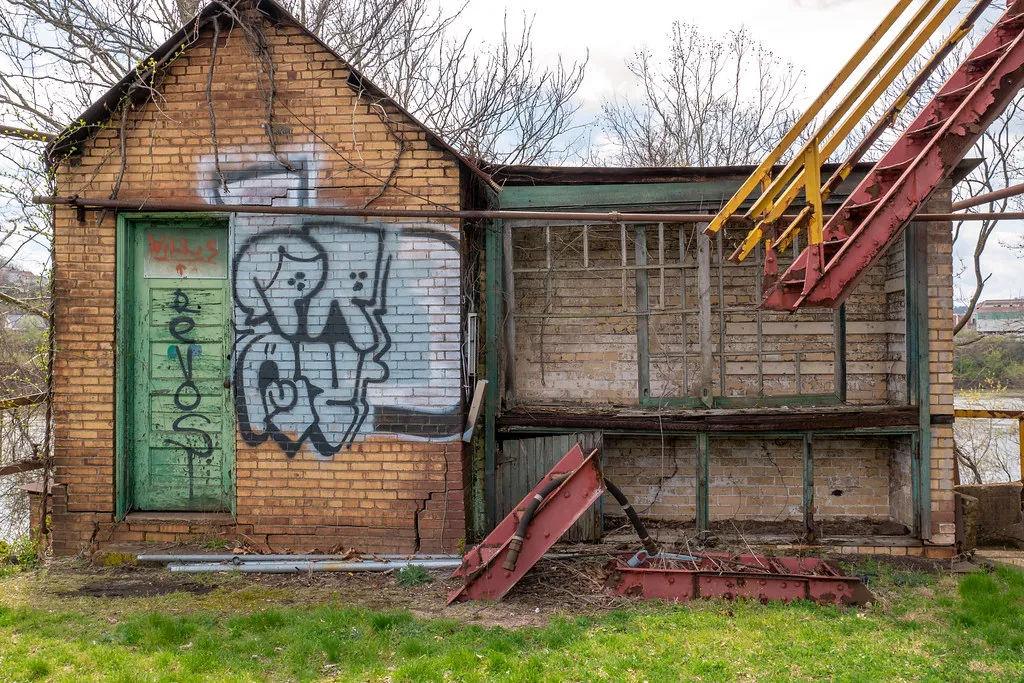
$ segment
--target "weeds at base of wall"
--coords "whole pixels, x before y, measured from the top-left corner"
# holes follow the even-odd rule
[[[40,558],[40,545],[36,538],[29,534],[27,534],[9,542],[0,540],[0,577],[8,576],[19,572],[24,569],[38,566]]]
[[[401,586],[406,588],[430,583],[434,580],[429,572],[423,566],[411,564],[396,571],[395,576],[397,583]]]

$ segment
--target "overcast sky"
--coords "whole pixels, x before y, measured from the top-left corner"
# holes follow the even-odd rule
[[[644,45],[656,50],[664,45],[671,23],[677,20],[695,25],[711,35],[722,35],[743,25],[763,44],[805,73],[806,86],[802,103],[807,105],[835,74],[893,6],[890,0],[639,0],[632,2],[601,0],[471,0],[462,18],[462,26],[471,27],[478,40],[494,39],[500,32],[503,13],[507,12],[510,26],[518,26],[524,14],[534,17],[534,46],[537,59],[554,62],[559,54],[571,60],[591,56],[582,93],[587,115],[596,116],[603,98],[630,95],[631,81],[623,62]],[[1017,241],[1024,230],[1024,225],[1007,222],[991,240],[983,264],[993,275],[985,291],[985,298],[1006,298],[1024,296],[1024,279],[1020,275],[1024,262],[1001,243]],[[958,242],[957,253],[970,262],[976,232],[968,229]],[[463,0],[441,0],[449,8],[459,7]],[[973,288],[973,279],[959,282],[960,290]],[[972,3],[962,3],[962,12]]]

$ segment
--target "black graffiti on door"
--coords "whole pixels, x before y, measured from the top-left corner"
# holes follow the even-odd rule
[[[202,346],[189,336],[196,326],[194,316],[201,311],[192,307],[188,294],[180,289],[176,289],[170,307],[177,314],[169,321],[168,330],[172,337],[179,343],[170,347],[168,351],[169,357],[177,359],[183,380],[175,391],[173,400],[175,408],[183,413],[172,422],[172,431],[181,437],[181,441],[170,438],[165,439],[165,444],[180,447],[185,451],[189,484],[189,498],[193,498],[195,458],[211,458],[213,454],[213,441],[211,435],[195,424],[210,425],[212,421],[205,415],[197,412],[202,402],[201,393],[193,378],[193,360],[202,355]]]

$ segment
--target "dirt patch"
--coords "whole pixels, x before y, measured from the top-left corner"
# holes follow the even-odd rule
[[[186,593],[175,604],[175,611],[261,609],[273,606],[301,609],[307,605],[341,604],[377,611],[403,610],[425,619],[443,618],[482,626],[525,627],[544,626],[555,615],[593,615],[636,603],[632,600],[604,595],[605,568],[612,554],[624,550],[609,545],[575,544],[558,547],[556,551],[576,556],[542,560],[500,602],[464,602],[447,606],[447,596],[461,585],[461,580],[449,578],[450,571],[432,572],[433,581],[420,586],[402,587],[391,573],[323,573],[286,575],[223,573],[204,574],[200,578],[171,575],[166,568],[82,568],[58,561],[49,562],[48,589],[43,582],[37,587],[44,602],[47,593],[58,607],[64,598],[148,598],[179,592]],[[941,574],[949,569],[949,562],[910,557],[870,556],[832,556],[845,564],[851,574],[863,574],[872,584],[877,577],[898,574],[899,585],[918,586],[913,576],[903,577],[903,573]],[[625,546],[625,552],[633,552],[636,546]],[[96,600],[97,610],[105,603]]]
[[[186,592],[195,595],[204,595],[214,590],[214,586],[204,585],[167,577],[161,574],[143,578],[135,577],[131,579],[110,579],[90,582],[73,591],[64,592],[59,594],[68,597],[129,598],[152,597],[177,592]]]

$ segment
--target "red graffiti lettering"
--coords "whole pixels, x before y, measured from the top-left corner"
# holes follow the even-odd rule
[[[209,239],[205,245],[199,244],[190,244],[187,236],[173,236],[165,234],[148,234],[149,245],[148,258],[151,262],[170,262],[176,264],[175,269],[181,277],[189,268],[184,264],[207,263],[214,263],[219,255],[219,251],[216,237]]]

